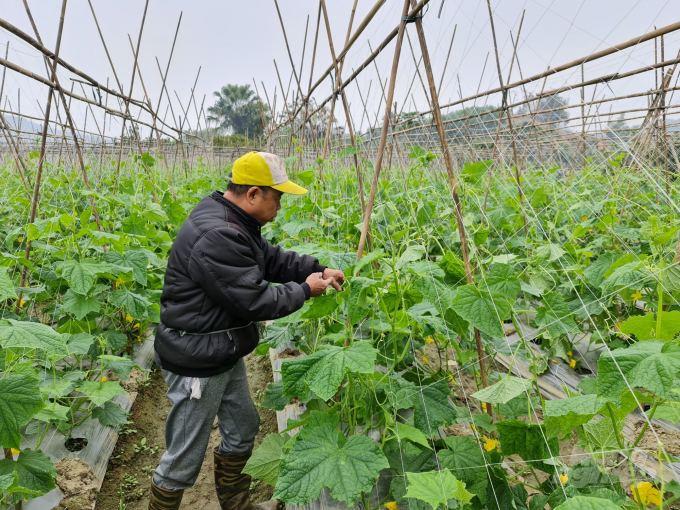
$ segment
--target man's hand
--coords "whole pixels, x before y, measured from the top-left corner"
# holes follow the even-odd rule
[[[345,274],[340,270],[326,268],[322,275],[325,278],[333,278],[341,285],[343,285],[345,280]]]
[[[342,292],[342,288],[333,277],[328,278],[324,280],[322,273],[313,273],[306,279],[306,283],[309,285],[311,292],[311,297],[318,297],[324,294],[328,286],[333,286],[337,291]]]

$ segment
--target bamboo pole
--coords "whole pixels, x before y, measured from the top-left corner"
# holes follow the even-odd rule
[[[374,169],[374,173],[367,204],[357,253],[357,261],[362,257],[370,222],[371,215],[377,190],[378,180],[383,161],[388,131],[390,125],[391,107],[393,100],[397,72],[403,39],[410,0],[405,0],[402,11],[401,20],[399,25],[393,60],[392,67],[383,123],[377,157]]]
[[[447,172],[449,184],[454,202],[454,208],[459,235],[461,242],[461,250],[466,273],[466,281],[469,286],[474,284],[467,243],[467,236],[465,230],[462,211],[453,164],[448,148],[448,143],[444,129],[438,97],[437,87],[435,82],[421,18],[416,18],[416,28],[420,44],[422,56],[430,90],[432,109],[436,124]],[[474,332],[483,387],[488,387],[488,382],[485,364],[485,352],[481,342],[480,332],[475,327]],[[487,412],[492,416],[492,407],[487,404]],[[415,0],[410,0],[411,5],[415,5]]]

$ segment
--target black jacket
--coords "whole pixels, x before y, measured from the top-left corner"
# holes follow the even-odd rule
[[[183,376],[207,377],[227,371],[242,357],[253,351],[258,344],[259,336],[255,321],[271,320],[288,315],[300,309],[310,296],[309,286],[304,282],[311,273],[324,271],[317,258],[284,251],[261,236],[260,222],[226,199],[221,192],[216,191],[198,204],[181,227],[170,253],[161,299],[161,319],[155,339],[156,358],[162,368]],[[270,282],[282,284],[273,287]]]

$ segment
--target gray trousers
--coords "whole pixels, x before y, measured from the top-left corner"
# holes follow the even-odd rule
[[[166,422],[166,451],[161,458],[159,467],[155,470],[153,481],[158,487],[175,490],[189,488],[193,486],[199,474],[208,444],[215,417],[217,415],[221,438],[219,452],[226,455],[248,452],[254,448],[254,441],[259,429],[260,418],[249,392],[245,363],[242,358],[231,370],[215,376],[199,379],[202,394],[199,399],[191,398],[191,386],[196,380],[163,370],[162,374],[168,386],[167,397],[171,400],[173,405]]]

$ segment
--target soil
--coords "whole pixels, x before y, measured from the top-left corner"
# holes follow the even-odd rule
[[[275,357],[278,359],[291,359],[299,357],[301,353],[298,349],[293,349],[287,348],[281,352]]]
[[[148,506],[151,478],[165,449],[164,424],[172,405],[165,395],[167,388],[160,371],[155,369],[147,380],[140,378],[135,389],[138,393],[132,409],[131,423],[121,432],[115,449],[110,459],[107,473],[97,499],[96,510],[119,510],[121,499],[125,501],[127,510],[146,510]],[[195,486],[185,491],[181,508],[200,508],[204,510],[220,510],[214,486],[212,448],[220,443],[219,431],[215,423],[201,470]],[[252,354],[244,358],[248,372],[251,396],[257,405],[262,401],[267,384],[273,381],[269,356],[257,356]],[[278,431],[275,411],[258,406],[261,419],[260,431],[254,442],[256,449],[267,434]],[[270,499],[274,488],[255,479],[251,486],[251,500],[256,503]],[[146,438],[146,444],[140,449],[142,438]]]
[[[667,430],[659,426],[653,425],[646,430],[644,435],[638,444],[638,448],[649,451],[656,458],[656,453],[659,448],[657,438],[662,443],[665,453],[676,457],[680,457],[680,433]],[[639,419],[634,425],[634,433],[631,438],[637,438],[647,422],[643,419]]]
[[[85,462],[80,459],[67,457],[62,459],[56,464],[57,474],[57,484],[65,498],[52,510],[60,510],[64,509],[73,510],[91,510],[97,494],[97,481],[95,476],[91,469]]]

